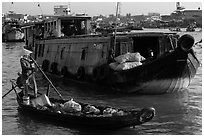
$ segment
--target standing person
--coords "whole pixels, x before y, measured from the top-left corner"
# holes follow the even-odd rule
[[[33,82],[34,86],[34,96],[37,97],[37,86],[34,74],[35,72],[35,66],[33,61],[31,60],[29,55],[23,55],[23,57],[21,57],[20,62],[22,70],[22,80],[24,88],[23,91],[24,96],[28,96],[28,85],[30,78]]]

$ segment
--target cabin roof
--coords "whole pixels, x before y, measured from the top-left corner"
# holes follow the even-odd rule
[[[132,31],[127,34],[131,37],[138,37],[142,36],[140,37],[145,36],[162,36],[166,34],[170,34],[174,35],[178,34],[176,32],[172,32],[168,30],[163,31],[161,30],[162,31],[157,30],[159,31],[151,30],[144,30],[138,31],[139,30],[135,31]],[[121,35],[123,35],[122,33]]]
[[[49,18],[44,20],[44,22],[49,22],[54,21],[58,19],[63,20],[89,20],[92,18],[88,16],[52,16],[50,17]]]
[[[44,19],[41,21],[36,22],[32,22],[26,23],[21,25],[23,29],[24,28],[31,27],[36,25],[37,24],[42,24],[46,22],[50,22],[55,21],[58,19],[63,20],[89,20],[92,18],[88,16],[65,16],[54,15],[50,16],[48,17],[50,18]]]

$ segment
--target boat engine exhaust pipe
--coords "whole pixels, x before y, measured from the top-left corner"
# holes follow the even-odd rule
[[[183,51],[187,52],[191,49],[194,44],[194,40],[195,42],[194,37],[190,36],[192,35],[186,34],[184,35],[182,35],[178,40],[178,48],[179,48]]]

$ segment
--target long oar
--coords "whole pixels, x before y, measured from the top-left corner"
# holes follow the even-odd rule
[[[37,67],[41,72],[50,84],[54,89],[59,96],[60,98],[64,100],[62,96],[53,84],[46,75],[37,63],[31,56],[30,57]]]
[[[13,90],[18,86],[16,85],[11,87],[13,88],[11,89],[10,89],[7,93],[2,96],[2,99],[6,96]]]

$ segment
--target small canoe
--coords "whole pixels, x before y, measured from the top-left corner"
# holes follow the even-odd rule
[[[45,120],[49,120],[54,122],[60,122],[64,124],[62,125],[69,126],[73,125],[80,126],[87,126],[92,128],[111,129],[115,129],[127,127],[135,127],[136,125],[140,125],[151,120],[155,115],[155,109],[151,107],[147,108],[139,108],[128,110],[121,109],[119,108],[115,108],[108,106],[99,106],[91,105],[93,106],[99,110],[101,110],[96,114],[91,112],[85,112],[84,109],[91,104],[81,103],[77,102],[81,105],[81,109],[82,108],[80,112],[66,112],[61,109],[56,109],[57,104],[63,104],[69,100],[66,100],[50,98],[49,99],[50,103],[56,105],[47,106],[35,107],[32,105],[25,104],[23,97],[22,92],[21,92],[17,94],[17,101],[19,105],[18,111],[19,110],[24,113],[28,114],[32,116],[41,118]],[[108,114],[104,114],[104,110],[107,110],[107,108],[114,110],[115,110],[116,113]],[[29,95],[31,101],[34,97],[30,95]]]

